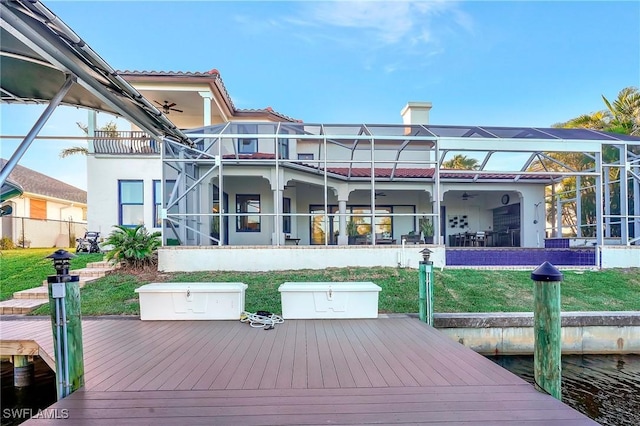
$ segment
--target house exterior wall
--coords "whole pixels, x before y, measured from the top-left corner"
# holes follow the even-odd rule
[[[144,225],[150,231],[160,231],[160,228],[155,228],[153,219],[154,211],[153,188],[153,180],[161,180],[162,172],[162,165],[159,156],[140,156],[132,157],[111,155],[107,156],[89,155],[87,159],[88,174],[87,178],[88,222],[88,230],[97,231],[106,236],[112,232],[113,226],[119,224],[119,193],[118,180],[142,180],[144,195]]]

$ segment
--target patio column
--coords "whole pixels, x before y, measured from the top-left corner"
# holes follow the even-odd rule
[[[274,232],[272,236],[272,245],[277,246],[285,244],[285,237],[282,231],[282,222],[283,200],[283,189],[278,188],[272,189],[274,200],[273,198],[274,212]]]
[[[273,220],[272,245],[275,246],[285,245],[285,235],[283,232],[282,220],[284,186],[286,181],[284,178],[283,171],[276,168],[272,169],[269,178],[270,185],[273,195]]]
[[[211,126],[211,111],[212,93],[208,91],[197,92],[203,99],[203,126]]]
[[[339,228],[338,245],[348,245],[347,224],[347,219],[346,215],[347,209],[347,200],[340,199],[338,200],[339,216]]]
[[[95,153],[94,142],[95,132],[97,128],[97,112],[94,110],[88,110],[87,132],[89,137],[88,142],[88,153]]]

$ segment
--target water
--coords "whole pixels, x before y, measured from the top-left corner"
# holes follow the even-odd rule
[[[29,410],[11,412],[10,409],[30,409],[33,414],[37,414],[38,409],[43,409],[51,405],[56,402],[55,374],[43,360],[39,357],[34,357],[34,385],[20,389],[15,389],[13,385],[13,365],[8,362],[1,362],[1,406],[0,417],[2,426],[17,425],[25,421],[29,418]]]
[[[640,425],[640,355],[571,355],[562,357],[562,401],[603,425],[613,425],[617,426],[630,425]],[[534,365],[532,356],[490,356],[488,358],[532,384],[534,380]]]

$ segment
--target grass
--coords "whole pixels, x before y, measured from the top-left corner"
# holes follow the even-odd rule
[[[379,299],[379,310],[383,313],[414,313],[418,311],[418,271],[410,269],[381,268],[350,268],[250,273],[246,272],[201,272],[160,274],[153,277],[116,272],[92,283],[82,289],[82,315],[137,315],[139,311],[138,297],[134,289],[149,282],[165,281],[180,282],[243,282],[247,285],[245,310],[252,312],[263,310],[281,313],[279,287],[284,281],[372,281],[382,287]],[[446,270],[435,273],[435,312],[512,312],[533,311],[533,286],[529,271]],[[561,286],[562,296],[562,310],[567,311],[625,311],[640,310],[640,268],[598,271],[565,272],[565,279]],[[33,312],[37,315],[49,314],[48,306],[44,306]]]
[[[6,250],[0,251],[0,300],[6,300],[11,298],[14,292],[36,287],[41,285],[48,275],[55,275],[55,270],[51,259],[46,259],[47,256],[55,252],[58,248],[45,248],[41,249],[24,249]],[[88,262],[102,261],[102,254],[82,254],[70,260],[70,269],[77,269],[84,268]],[[75,249],[65,249],[73,254]]]

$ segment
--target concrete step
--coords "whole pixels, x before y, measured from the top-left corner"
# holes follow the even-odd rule
[[[13,299],[0,302],[0,315],[7,315],[24,314],[28,313],[32,311],[38,307],[49,303],[49,300],[39,299]]]
[[[114,268],[86,267],[88,268],[84,268],[75,270],[70,270],[70,275],[77,275],[80,277],[80,281],[87,281],[92,280],[106,276],[107,273]],[[43,280],[43,286],[47,286],[47,280]]]
[[[15,292],[13,295],[13,299],[0,302],[0,315],[6,315],[25,314],[30,312],[41,305],[49,303],[48,290],[48,282],[44,279],[43,285],[38,287]],[[105,261],[88,263],[86,268],[69,271],[71,275],[77,275],[80,277],[79,286],[81,288],[88,283],[104,276],[114,268]]]
[[[13,299],[48,299],[48,284],[45,280],[43,286],[38,287],[24,290],[13,293]],[[78,283],[80,288],[84,287],[88,283],[92,281],[96,280],[100,277],[90,277],[82,280],[82,277]]]
[[[87,264],[86,267],[87,268],[106,268],[113,269],[114,266],[109,263],[111,262],[105,261],[99,261],[97,262],[92,262]]]

